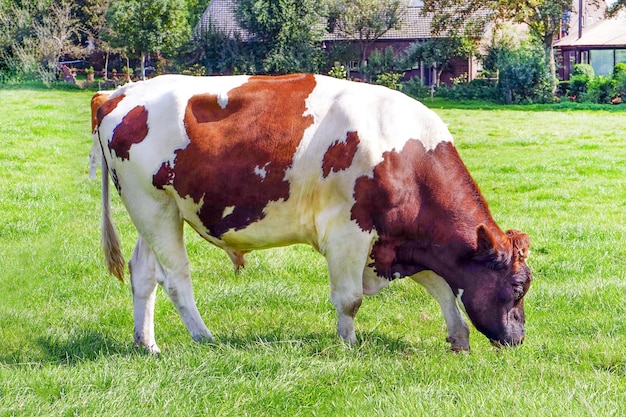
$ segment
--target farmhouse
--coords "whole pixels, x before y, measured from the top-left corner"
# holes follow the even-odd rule
[[[576,30],[556,42],[554,46],[562,59],[562,66],[559,71],[560,79],[569,79],[575,64],[581,63],[590,64],[593,68],[596,75],[602,75],[606,76],[611,74],[615,65],[621,62],[626,62],[626,16],[623,15],[612,19],[600,20],[587,27],[581,26],[581,31]]]
[[[375,50],[381,51],[390,46],[397,52],[405,50],[413,43],[426,41],[433,38],[431,30],[432,15],[422,15],[423,2],[419,0],[408,0],[408,6],[404,15],[400,29],[392,29],[376,40],[366,49],[367,57]],[[212,0],[193,32],[198,34],[213,28],[231,37],[236,37],[244,41],[252,40],[250,34],[238,25],[234,13],[236,0]],[[477,60],[473,58],[468,59],[458,58],[453,58],[446,66],[440,76],[440,81],[449,84],[451,79],[458,77],[462,74],[467,74],[469,80],[474,79],[478,72]],[[418,77],[424,85],[430,85],[434,83],[436,78],[436,69],[421,64],[413,68],[407,68],[407,77]],[[337,32],[326,33],[323,39],[322,48],[331,48],[338,43],[354,43],[355,39],[350,39]],[[358,67],[357,60],[348,62],[341,62],[348,70],[354,73]]]

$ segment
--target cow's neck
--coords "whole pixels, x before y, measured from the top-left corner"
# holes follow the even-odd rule
[[[475,252],[477,235],[476,230],[481,223],[496,233],[502,233],[490,215],[488,206],[452,144],[443,142],[434,150],[423,154],[413,164],[414,192],[408,192],[404,189],[397,188],[396,192],[402,195],[401,201],[384,216],[388,218],[378,229],[379,239],[373,247],[372,256],[377,273],[390,279],[412,275],[423,270],[433,270],[454,285],[461,263]]]

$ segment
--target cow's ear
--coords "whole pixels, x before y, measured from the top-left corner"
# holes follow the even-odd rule
[[[528,235],[526,233],[516,230],[509,230],[505,232],[508,238],[509,238],[513,248],[514,255],[522,259],[526,259],[528,257],[529,253],[530,240]]]
[[[485,225],[481,224],[476,228],[477,238],[477,247],[475,259],[481,262],[487,263],[488,267],[494,269],[500,269],[504,267],[510,258],[506,250],[496,235],[493,234]]]

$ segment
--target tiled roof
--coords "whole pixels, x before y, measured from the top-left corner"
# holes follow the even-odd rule
[[[194,31],[197,37],[201,32],[207,31],[212,26],[221,32],[230,36],[237,34],[245,41],[250,39],[250,34],[239,26],[236,20],[234,12],[236,5],[236,0],[212,0],[200,20]],[[382,36],[379,40],[425,39],[430,38],[430,27],[432,19],[432,15],[426,16],[421,16],[421,8],[414,5],[422,3],[415,0],[410,0],[409,6],[406,11],[401,28],[399,29],[392,29]],[[323,38],[326,40],[344,40],[345,38],[336,33],[330,33]]]
[[[236,20],[234,12],[236,5],[236,0],[212,0],[194,29],[194,33],[197,37],[201,33],[207,31],[211,26],[221,32],[229,36],[233,37],[237,35],[241,36],[241,39],[245,41],[250,39],[250,34],[239,26]]]

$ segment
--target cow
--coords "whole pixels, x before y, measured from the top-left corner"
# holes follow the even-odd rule
[[[94,179],[96,175],[98,166],[100,164],[101,154],[100,145],[96,130],[97,124],[97,110],[108,98],[112,91],[98,91],[91,97],[91,124],[93,141],[92,142],[92,147],[89,154],[90,167],[89,176],[90,179]]]
[[[382,87],[308,74],[279,76],[233,76],[197,77],[166,75],[117,89],[97,111],[97,132],[103,152],[103,171],[108,171],[139,236],[129,263],[133,300],[135,345],[158,354],[154,330],[155,291],[159,283],[165,289],[194,341],[213,341],[213,336],[201,318],[194,299],[183,233],[184,221],[209,242],[227,252],[236,267],[244,266],[247,251],[299,243],[309,244],[327,259],[331,301],[337,312],[337,334],[348,344],[357,344],[353,321],[365,295],[375,294],[395,279],[408,277],[425,287],[440,305],[448,329],[447,341],[453,351],[469,350],[469,328],[459,308],[463,309],[473,325],[498,347],[522,344],[525,335],[523,299],[533,278],[526,261],[529,251],[529,235],[515,230],[502,231],[495,222],[484,199],[453,144],[453,138],[441,119],[419,102],[399,92]],[[107,267],[119,280],[124,280],[124,260],[110,210],[108,175],[102,175],[102,241]]]

